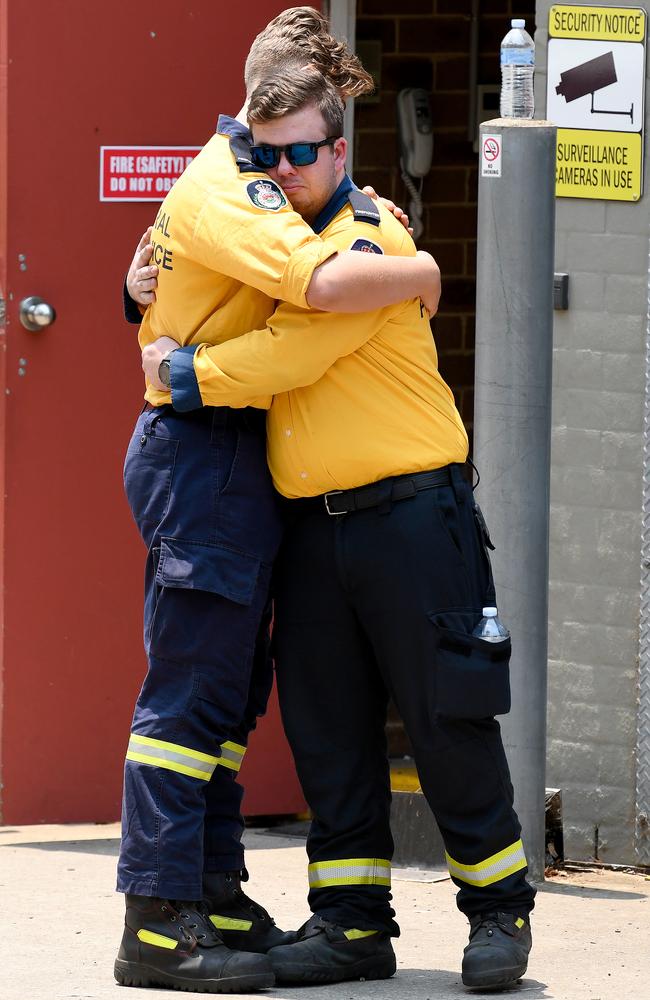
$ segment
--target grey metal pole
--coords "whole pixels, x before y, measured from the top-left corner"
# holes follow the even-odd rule
[[[500,720],[515,789],[515,805],[521,821],[531,878],[543,880],[545,851],[544,830],[547,670],[548,563],[555,194],[556,127],[545,121],[498,119],[481,125],[479,182],[474,457],[482,479],[476,495],[486,515],[496,549],[492,555],[500,617],[511,630],[513,645],[511,666],[512,708],[510,715]]]

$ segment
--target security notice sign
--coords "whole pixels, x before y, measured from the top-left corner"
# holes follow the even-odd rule
[[[174,183],[200,150],[200,146],[187,147],[137,146],[133,147],[113,146],[101,146],[100,151],[100,176],[99,193],[100,201],[162,201]]]
[[[549,28],[547,94],[547,118],[558,126],[556,180],[556,196],[631,201],[639,200],[642,191],[643,131],[644,120],[646,13],[643,8],[575,5],[555,5],[550,8]]]

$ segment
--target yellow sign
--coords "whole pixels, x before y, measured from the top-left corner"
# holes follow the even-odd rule
[[[643,135],[646,80],[646,40],[647,14],[642,7],[632,7],[555,4],[549,10],[547,61],[547,118],[557,125],[556,196],[638,202],[643,190]]]
[[[636,133],[593,131],[578,129],[559,129],[557,140],[556,179],[556,195],[562,197],[590,198],[611,200],[634,201],[640,199],[642,178],[641,170],[642,160],[641,135]]]
[[[644,42],[646,31],[646,13],[644,9],[628,7],[607,7],[567,5],[555,5],[550,8],[549,23],[549,35],[556,38],[585,39],[626,42]]]

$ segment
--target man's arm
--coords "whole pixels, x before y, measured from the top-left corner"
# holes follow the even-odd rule
[[[313,273],[307,292],[307,303],[312,308],[331,312],[358,313],[393,305],[411,298],[420,298],[430,315],[434,315],[437,310],[440,294],[440,272],[434,259],[426,251],[418,251],[415,257],[405,257],[360,253],[356,251],[343,251],[321,264]]]
[[[336,246],[317,237],[300,217],[287,206],[274,219],[273,214],[249,204],[242,210],[240,191],[235,187],[216,204],[211,198],[206,204],[197,222],[194,234],[199,257],[206,266],[260,288],[272,297],[326,311],[361,312],[393,304],[419,295],[430,314],[435,312],[439,295],[437,270],[429,255],[422,252],[415,259],[393,258],[336,251]],[[125,295],[125,314],[131,322],[138,322],[138,305],[146,306],[155,300],[158,268],[151,263],[150,228],[141,238],[127,275]],[[403,215],[401,210],[389,202],[388,207],[399,220]],[[409,218],[403,217],[403,224],[407,227]]]
[[[259,398],[315,383],[337,359],[358,349],[391,320],[391,309],[375,309],[362,315],[342,315],[334,317],[322,312],[308,312],[288,304],[280,304],[265,329],[254,331],[217,346],[193,345],[177,350],[175,342],[163,337],[143,349],[143,368],[150,382],[158,389],[166,389],[158,380],[159,363],[168,355],[173,405],[180,410],[194,409],[203,405],[228,406],[260,405]],[[427,317],[414,307],[416,321],[428,323]],[[349,235],[341,241],[349,246]],[[354,252],[360,257],[375,255]]]
[[[307,301],[311,308],[329,312],[343,312],[356,313],[391,305],[410,298],[420,297],[430,315],[434,315],[437,310],[440,294],[440,272],[433,258],[427,252],[419,251],[415,257],[398,257],[343,251],[330,258],[315,269],[307,290]],[[145,306],[154,301],[157,284],[157,267],[149,264],[152,249],[146,244],[138,247],[127,276],[126,292],[132,301],[132,307],[125,296],[125,312],[130,322],[139,322],[142,314],[133,312],[137,305]]]
[[[166,387],[158,379],[159,362],[167,356],[170,366],[171,401],[175,409],[182,411],[196,409],[204,405],[242,407],[260,404],[260,397],[269,397],[275,394],[315,383],[340,357],[354,352],[373,336],[386,322],[385,309],[359,315],[334,316],[321,312],[313,313],[284,302],[276,309],[266,328],[253,331],[216,346],[193,345],[174,350],[176,343],[165,337],[145,347],[142,353],[143,370],[153,386],[164,391]]]

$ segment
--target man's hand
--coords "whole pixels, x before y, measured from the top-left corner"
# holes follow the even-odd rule
[[[164,392],[169,392],[169,388],[161,382],[158,375],[158,371],[161,361],[180,346],[176,341],[169,337],[162,336],[150,344],[145,346],[142,352],[142,368],[148,381],[154,389]]]
[[[375,200],[379,201],[397,218],[412,236],[413,228],[409,226],[409,217],[402,209],[389,199],[378,196],[375,190],[370,185],[366,185],[362,190],[366,194]]]
[[[149,227],[142,236],[139,242],[127,274],[127,290],[132,299],[142,306],[148,305],[156,300],[156,295],[158,266],[149,264],[154,250],[150,240],[153,227]]]
[[[420,297],[423,305],[431,317],[437,312],[441,291],[441,286],[440,271],[434,257],[425,251],[417,251],[417,257],[422,261],[424,270],[424,276],[423,289],[420,293]]]

